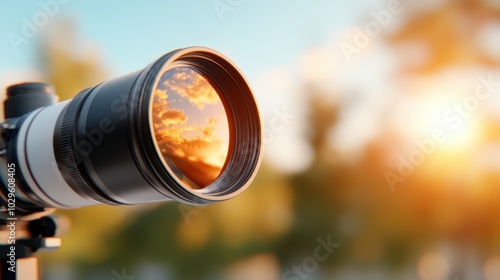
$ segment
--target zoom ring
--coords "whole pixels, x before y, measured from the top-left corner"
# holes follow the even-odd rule
[[[80,93],[69,103],[67,108],[63,115],[60,125],[59,141],[55,141],[56,145],[59,144],[54,150],[59,150],[60,159],[57,161],[62,163],[61,169],[65,170],[67,175],[69,178],[68,183],[75,192],[85,197],[89,197],[94,200],[104,204],[113,205],[117,205],[113,201],[109,199],[99,191],[89,185],[82,175],[82,160],[78,154],[77,137],[77,118],[83,103],[90,91],[86,90]]]

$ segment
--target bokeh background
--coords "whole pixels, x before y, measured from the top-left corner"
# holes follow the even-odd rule
[[[83,89],[110,78],[140,69],[169,50],[192,45],[202,45],[217,49],[232,59],[246,75],[261,106],[265,128],[265,159],[257,178],[248,191],[234,200],[204,208],[191,208],[174,203],[139,207],[93,207],[56,213],[67,218],[63,226],[63,247],[56,252],[41,255],[44,279],[119,279],[124,271],[139,280],[172,279],[284,280],[311,279],[413,279],[434,280],[457,279],[500,279],[500,0],[480,0],[362,1],[358,0],[270,1],[245,0],[121,1],[40,0],[3,2],[0,11],[0,87],[24,81],[43,81],[53,83],[62,100],[70,98]],[[314,260],[315,249],[321,244],[318,239],[331,241],[339,245],[324,261]],[[295,267],[302,268],[302,274],[286,273]]]

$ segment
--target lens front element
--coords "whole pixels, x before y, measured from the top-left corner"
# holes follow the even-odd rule
[[[222,102],[217,92],[207,79],[190,67],[183,66],[168,69],[161,77],[154,92],[152,100],[151,118],[154,131],[157,149],[161,154],[166,165],[177,177],[181,182],[193,189],[202,189],[213,183],[223,171],[228,157],[229,141],[230,137],[229,130],[228,118]]]

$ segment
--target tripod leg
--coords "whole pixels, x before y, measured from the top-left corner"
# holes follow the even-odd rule
[[[17,273],[17,278],[16,280],[24,279],[29,280],[38,280],[38,271],[39,273],[38,266],[38,261],[37,257],[30,257],[32,258],[20,259],[18,261],[18,266],[19,270]]]
[[[16,260],[15,272],[12,271],[12,266],[5,260],[1,260],[0,265],[0,280],[38,280],[38,261],[36,257],[32,257],[30,258],[25,258]]]
[[[12,246],[10,245],[0,244],[0,280],[38,280],[38,259],[32,251],[30,247],[24,246],[19,244]]]

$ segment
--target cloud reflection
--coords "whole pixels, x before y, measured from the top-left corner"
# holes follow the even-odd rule
[[[156,141],[166,161],[173,170],[178,172],[178,177],[185,182],[192,182],[197,185],[192,188],[203,188],[214,182],[222,171],[228,154],[229,138],[229,130],[227,118],[223,105],[216,91],[202,75],[187,67],[177,67],[164,73],[155,91],[152,112]]]
[[[179,67],[170,79],[164,80],[163,85],[168,92],[176,92],[191,103],[195,105],[200,109],[204,109],[205,105],[221,103],[217,93],[204,77],[187,68],[181,68],[184,70],[179,70]]]

